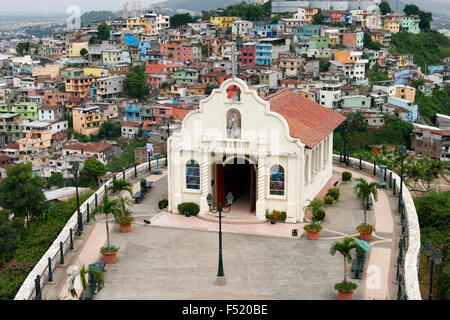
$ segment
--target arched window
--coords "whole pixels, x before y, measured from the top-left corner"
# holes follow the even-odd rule
[[[234,85],[227,87],[227,99],[233,101],[240,101],[241,91],[238,86]]]
[[[271,167],[270,174],[270,194],[273,195],[278,195],[283,196],[285,192],[285,173],[283,167],[279,165],[275,165]]]
[[[226,119],[227,123],[227,137],[230,138],[237,139],[241,138],[241,116],[239,111],[235,109],[230,109],[227,113]]]
[[[199,190],[200,188],[200,168],[198,163],[194,160],[191,160],[187,162],[186,167],[186,188],[189,189],[194,189]]]

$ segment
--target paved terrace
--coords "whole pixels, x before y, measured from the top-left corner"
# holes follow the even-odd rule
[[[166,173],[159,176],[149,175],[146,179],[154,181],[154,186],[144,200],[132,208],[136,220],[130,233],[119,233],[118,226],[110,224],[112,244],[120,247],[116,264],[105,266],[105,288],[95,295],[95,299],[337,299],[337,293],[333,288],[335,283],[343,280],[343,258],[338,254],[331,256],[329,250],[334,241],[341,240],[346,236],[360,237],[355,227],[363,221],[363,212],[361,203],[352,190],[356,179],[361,176],[370,181],[376,181],[372,175],[346,167],[334,166],[333,176],[319,195],[324,195],[329,187],[340,178],[343,171],[352,171],[353,177],[351,183],[340,183],[341,195],[337,203],[324,209],[327,214],[319,240],[309,241],[303,234],[303,223],[296,224],[282,223],[256,223],[238,224],[232,220],[222,224],[224,269],[227,277],[227,285],[215,286],[218,258],[218,222],[160,211],[157,206],[159,200],[167,198],[167,182]],[[353,299],[395,299],[395,285],[391,283],[395,275],[393,265],[395,234],[398,228],[392,208],[396,208],[396,198],[391,197],[391,190],[379,189],[379,200],[374,203],[373,210],[367,212],[368,223],[374,224],[377,230],[371,242],[372,251],[367,257],[363,280],[350,279],[359,285]],[[99,248],[105,244],[106,238],[105,223],[99,218],[85,236],[84,244],[71,261],[75,264],[89,264],[99,259]],[[47,297],[68,297],[64,276]],[[293,238],[290,231],[294,228],[299,228],[299,236]],[[135,180],[132,191],[139,190],[139,181]],[[143,224],[143,219],[151,220],[151,225]]]

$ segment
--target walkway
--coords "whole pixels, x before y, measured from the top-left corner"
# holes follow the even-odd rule
[[[133,206],[132,210],[136,220],[130,233],[120,233],[115,225],[111,229],[111,243],[120,247],[116,264],[106,266],[104,289],[94,297],[98,299],[258,299],[337,299],[337,294],[333,287],[336,282],[342,281],[343,265],[341,255],[331,256],[329,250],[333,242],[348,236],[360,237],[355,228],[364,220],[361,203],[352,190],[356,179],[361,176],[370,181],[377,180],[368,174],[350,168],[335,166],[332,178],[320,195],[324,195],[329,187],[339,180],[343,171],[352,171],[354,177],[350,183],[338,184],[342,195],[337,203],[324,209],[327,215],[318,241],[310,241],[302,236],[304,223],[291,224],[287,223],[222,224],[224,249],[224,265],[227,283],[224,287],[217,287],[214,283],[217,268],[218,242],[217,238],[218,222],[207,221],[194,216],[188,217],[159,210],[157,201],[167,198],[167,179],[165,175],[149,177],[155,185],[140,204]],[[387,190],[379,189],[379,199],[367,213],[367,222],[375,225],[377,230],[371,242],[372,250],[367,259],[363,280],[350,279],[358,284],[354,299],[391,299],[390,284],[393,249],[394,220],[391,208],[395,208],[396,199],[389,196]],[[86,241],[90,247],[81,248],[80,261],[86,265],[98,259],[98,250],[105,242],[104,221],[98,221]],[[139,180],[133,186],[133,192],[139,191]],[[292,236],[293,227],[299,230],[297,238]],[[150,225],[144,223],[144,219],[152,221]],[[65,296],[63,287],[60,293]]]

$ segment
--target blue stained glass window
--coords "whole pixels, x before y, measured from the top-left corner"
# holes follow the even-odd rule
[[[198,163],[194,160],[190,160],[186,165],[186,188],[189,189],[194,189],[199,190],[200,188],[200,168]]]
[[[270,174],[270,194],[272,195],[276,195],[283,196],[285,191],[285,175],[283,167],[279,165],[275,165],[271,167]]]

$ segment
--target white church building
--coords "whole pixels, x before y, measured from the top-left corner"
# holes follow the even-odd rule
[[[207,214],[209,210],[206,198],[210,192],[213,196],[216,205],[225,203],[225,197],[228,192],[232,193],[236,202],[248,209],[248,215],[255,215],[258,220],[265,220],[265,213],[274,210],[285,211],[287,215],[286,222],[303,222],[304,215],[308,200],[312,200],[328,182],[332,175],[333,132],[346,118],[341,114],[319,105],[286,88],[263,99],[258,96],[255,90],[250,90],[243,80],[232,78],[223,82],[219,89],[214,89],[209,97],[200,101],[199,109],[192,111],[185,116],[180,131],[173,133],[168,140],[168,211],[178,213],[177,206],[183,202],[194,202],[200,206],[200,212]]]

